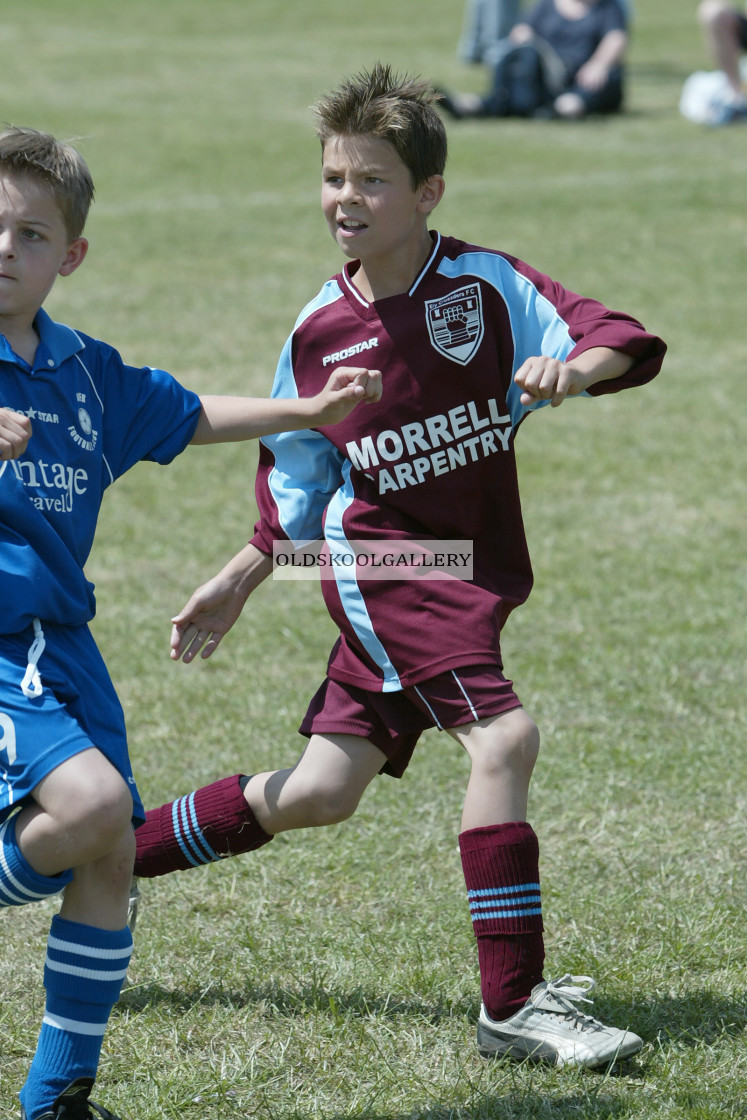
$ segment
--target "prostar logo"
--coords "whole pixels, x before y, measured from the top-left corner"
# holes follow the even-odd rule
[[[478,348],[483,338],[484,328],[480,287],[476,284],[458,288],[442,298],[425,301],[426,318],[430,337],[435,349],[454,362],[463,365],[468,363]]]
[[[349,347],[325,356],[322,361],[325,367],[330,364],[335,364],[345,360],[361,352],[378,346],[378,339],[375,337],[355,343]]]

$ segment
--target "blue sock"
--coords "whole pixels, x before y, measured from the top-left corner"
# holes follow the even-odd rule
[[[60,892],[72,878],[72,871],[66,871],[51,877],[41,875],[32,868],[21,853],[16,838],[16,826],[17,814],[13,814],[0,828],[0,908],[10,906],[21,906],[50,896]]]
[[[66,920],[57,916],[52,920],[44,972],[44,982],[47,995],[46,1008],[36,1052],[25,1084],[20,1095],[27,1117],[32,1120],[51,1108],[58,1095],[77,1077],[95,1078],[105,1029],[113,1007],[118,1000],[132,950],[132,936],[128,928],[112,932]]]

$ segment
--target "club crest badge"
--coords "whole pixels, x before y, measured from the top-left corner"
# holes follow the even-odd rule
[[[477,350],[483,338],[484,328],[480,285],[474,284],[458,288],[447,295],[435,300],[427,300],[425,304],[427,324],[432,345],[447,358],[461,365],[466,365]]]
[[[98,431],[94,429],[91,417],[87,410],[83,407],[79,407],[77,414],[78,427],[72,424],[68,426],[68,433],[76,444],[84,450],[91,451],[95,449],[98,439]]]

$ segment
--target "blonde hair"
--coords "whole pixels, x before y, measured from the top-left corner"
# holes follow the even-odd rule
[[[82,235],[94,193],[92,177],[84,159],[76,149],[66,142],[59,141],[49,134],[25,127],[8,126],[0,135],[0,171],[29,176],[49,186],[62,214],[68,236],[72,240]]]

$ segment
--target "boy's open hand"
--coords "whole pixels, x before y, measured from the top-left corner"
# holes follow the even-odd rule
[[[195,591],[181,611],[172,620],[171,649],[170,655],[173,660],[181,659],[188,664],[200,653],[203,659],[210,657],[224,636],[229,631],[240,615],[246,601],[246,595],[239,592],[234,585],[223,579],[221,573]]]
[[[311,400],[315,416],[313,424],[318,426],[335,424],[346,418],[360,402],[371,403],[380,400],[382,392],[381,373],[377,370],[369,370],[358,367],[338,367],[331,375],[324,389]]]
[[[527,359],[515,374],[515,382],[523,390],[520,400],[523,405],[528,406],[547,399],[554,408],[560,405],[566,397],[580,394],[586,389],[590,380],[589,376],[571,364],[562,362],[554,358],[542,356],[535,356]]]
[[[6,408],[0,408],[0,460],[15,459],[24,453],[32,433],[32,425],[28,417],[16,411]]]
[[[171,658],[189,663],[200,653],[203,659],[209,658],[240,615],[250,594],[272,571],[272,558],[262,553],[250,542],[215,576],[196,590],[179,613],[172,618]]]

